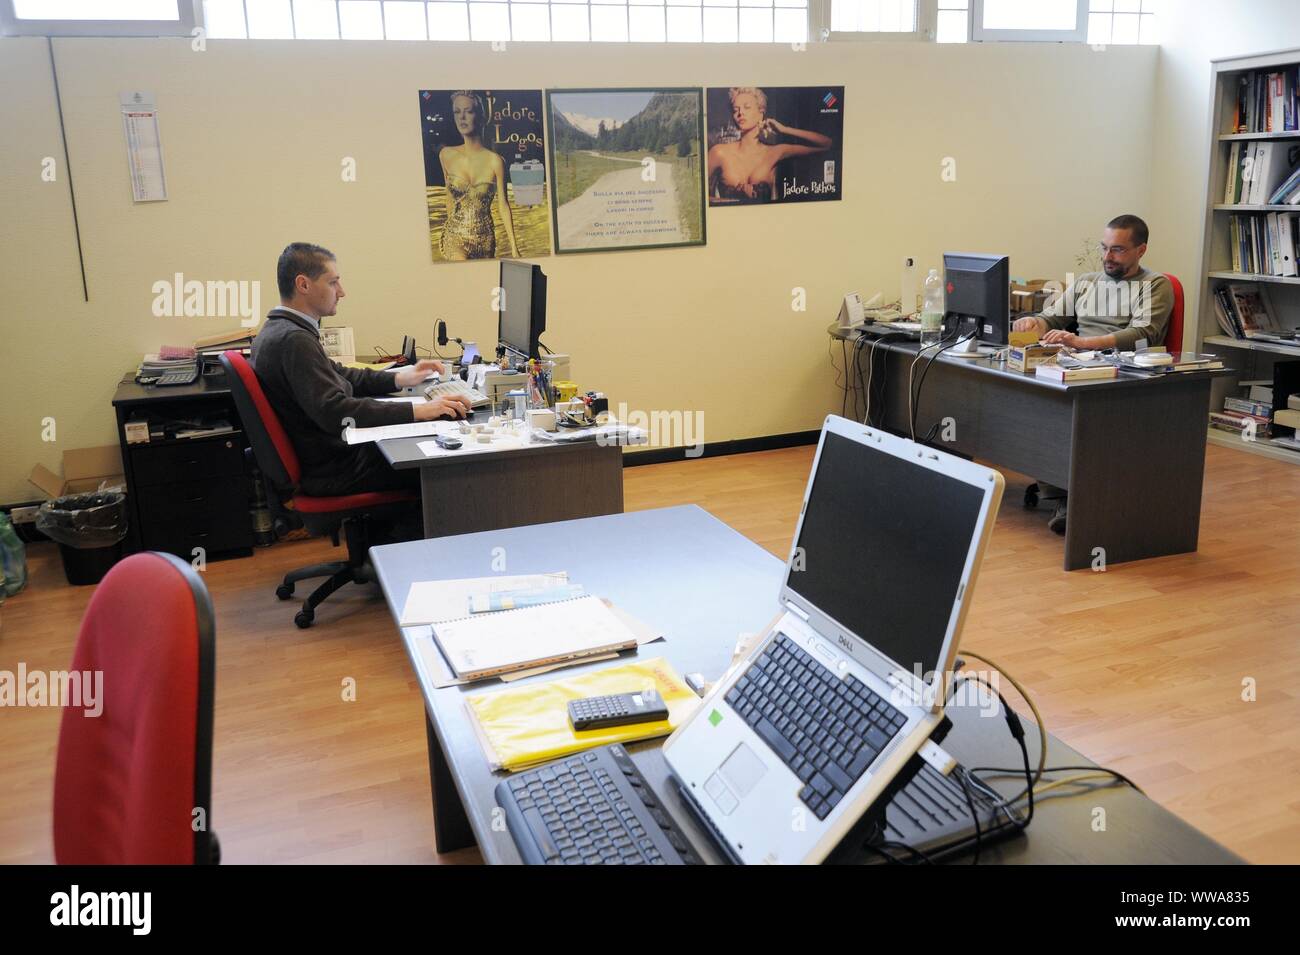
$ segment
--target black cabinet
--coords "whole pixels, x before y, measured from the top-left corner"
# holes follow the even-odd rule
[[[206,559],[251,555],[254,539],[250,509],[252,485],[245,452],[247,442],[223,374],[203,375],[194,385],[162,388],[139,386],[128,377],[120,383],[113,401],[127,485],[129,525],[127,541],[131,550],[158,550],[192,561],[200,547]],[[206,420],[216,417],[229,421],[235,431],[202,437],[182,438],[158,434],[157,422]],[[155,432],[147,443],[127,443],[127,421],[145,419],[155,423]]]

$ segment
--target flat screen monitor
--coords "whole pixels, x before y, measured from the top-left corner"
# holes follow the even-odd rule
[[[944,326],[945,337],[974,335],[974,340],[1001,347],[1007,344],[1009,327],[1009,257],[1004,255],[961,253],[944,253],[945,322]]]
[[[547,278],[538,265],[503,259],[500,266],[499,343],[518,358],[539,358],[540,337],[545,330]]]

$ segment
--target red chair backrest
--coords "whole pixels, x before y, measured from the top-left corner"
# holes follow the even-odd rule
[[[211,861],[211,750],[213,705],[214,619],[211,601],[199,575],[189,564],[171,555],[149,552],[132,555],[114,566],[95,590],[83,618],[71,666],[72,672],[102,674],[95,715],[83,705],[64,707],[59,738],[54,789],[54,844],[56,861],[61,864],[188,864]],[[195,831],[196,809],[202,809],[203,827]]]
[[[227,381],[259,468],[279,491],[290,492],[295,489],[301,477],[301,467],[293,444],[263,390],[253,367],[238,350],[230,350],[222,353],[220,360],[227,373]]]
[[[1166,333],[1164,345],[1167,351],[1171,353],[1178,353],[1182,351],[1184,319],[1184,292],[1181,283],[1177,277],[1169,273],[1164,273],[1166,278],[1170,281],[1174,297],[1173,306]]]

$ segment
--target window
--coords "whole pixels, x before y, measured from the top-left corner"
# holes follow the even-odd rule
[[[1090,0],[1089,8],[1087,40],[1088,44],[1158,44],[1157,23],[1157,0]]]
[[[970,30],[969,5],[970,0],[938,0],[935,37],[935,41],[941,43],[963,43],[968,41]]]
[[[193,6],[190,0],[0,0],[0,33],[9,35],[62,36],[138,36],[189,35],[195,26]]]
[[[1037,41],[1084,42],[1088,24],[1087,12],[1089,0],[973,0],[971,35],[977,41]]]
[[[862,33],[915,33],[918,28],[916,0],[831,0],[831,32]]]
[[[320,38],[414,40],[656,42],[807,42],[809,0],[202,0],[207,35],[214,38]]]

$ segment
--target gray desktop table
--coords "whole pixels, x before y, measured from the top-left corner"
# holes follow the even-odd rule
[[[986,358],[963,358],[941,352],[924,378],[916,408],[917,439],[937,423],[951,418],[951,441],[941,427],[934,446],[1044,480],[1069,490],[1069,510],[1065,539],[1064,570],[1091,567],[1102,551],[1107,565],[1197,550],[1211,381],[1230,372],[1222,370],[1147,376],[1121,373],[1118,378],[1064,384],[1008,369],[1005,362]],[[872,374],[870,422],[896,433],[910,436],[909,373],[920,346],[914,341],[882,341],[876,346],[873,373],[871,344],[856,348],[848,366],[851,388],[861,388]],[[853,347],[859,333],[831,326],[828,333]],[[929,360],[928,356],[916,364],[917,380]]]
[[[420,469],[423,522],[425,537],[444,536],[617,513],[623,511],[622,447],[589,441],[569,444],[535,444],[523,449],[428,457],[419,450],[418,443],[433,439],[429,436],[378,441],[379,451],[394,469]],[[487,419],[485,414],[476,413],[469,420]]]
[[[375,547],[370,554],[389,607],[397,619],[413,581],[492,575],[495,548],[504,548],[510,575],[563,570],[593,593],[605,597],[665,634],[667,640],[640,647],[637,657],[666,657],[681,675],[699,671],[712,681],[724,673],[739,635],[760,632],[773,618],[784,567],[780,561],[698,507],[684,506]],[[1096,792],[1085,798],[1048,800],[1040,807],[1026,836],[985,849],[986,861],[1033,863],[1239,863],[1239,858],[1135,791],[1117,787]],[[466,716],[467,696],[502,688],[496,680],[472,687],[433,688],[417,642],[427,638],[427,627],[400,630],[420,683],[425,705],[436,845],[442,853],[477,843],[487,863],[519,863],[521,859],[495,808],[494,788],[507,774],[492,772]],[[949,709],[955,728],[943,745],[967,766],[1016,765],[1021,757],[1001,718],[985,719],[973,708]],[[666,769],[657,740],[629,746],[638,765],[708,862],[719,858],[666,783]],[[1092,765],[1088,759],[1049,736],[1049,765]],[[1106,808],[1106,832],[1093,831],[1094,807]],[[565,673],[614,665],[607,660],[569,669]],[[1037,735],[1031,722],[1027,727],[1031,754],[1036,753]],[[1019,783],[1011,779],[1003,787],[1009,794]]]

